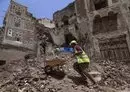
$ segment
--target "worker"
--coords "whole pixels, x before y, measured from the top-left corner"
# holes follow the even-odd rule
[[[88,68],[90,63],[90,59],[89,58],[85,52],[83,50],[78,44],[75,40],[72,40],[70,43],[70,45],[74,50],[72,57],[76,57],[77,59],[77,60],[74,64],[73,66],[76,71],[83,77],[86,82],[88,77],[93,83],[94,84],[96,84],[95,80],[94,80],[90,74],[88,72]]]

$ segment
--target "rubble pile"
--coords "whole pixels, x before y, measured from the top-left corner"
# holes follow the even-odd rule
[[[108,60],[104,60],[104,61],[101,62],[100,60],[99,65],[102,66],[104,73],[102,75],[102,82],[101,80],[100,85],[103,85],[114,88],[124,89],[127,87],[125,86],[130,87],[130,64],[125,62],[120,62],[118,61],[116,62]]]
[[[36,59],[31,59],[27,61],[23,60],[16,60],[12,62],[9,63],[1,68],[0,69],[0,92],[67,92],[65,91],[70,92],[124,92],[118,90],[124,90],[127,88],[129,88],[130,80],[130,72],[129,65],[128,65],[123,62],[114,62],[108,61],[96,62],[90,66],[94,67],[95,65],[95,63],[97,63],[96,66],[99,70],[102,75],[102,79],[98,84],[98,86],[89,85],[92,83],[88,80],[88,84],[87,82],[84,82],[83,78],[75,71],[74,71],[72,66],[75,61],[75,59],[70,58],[70,54],[66,53],[66,54],[61,53],[58,57],[66,60],[66,64],[64,66],[64,72],[55,72],[49,75],[45,75],[43,67],[40,66],[39,62],[36,61]],[[50,59],[52,58],[47,56],[47,57],[45,58]]]
[[[1,75],[0,82],[0,92],[40,92],[42,91],[38,91],[43,84],[45,84],[46,74],[45,76],[44,71],[42,67],[37,66],[37,62],[36,64],[35,60],[26,61],[24,60],[15,60],[17,61],[13,61],[5,66],[1,68],[0,75]],[[17,91],[14,91],[15,90]]]

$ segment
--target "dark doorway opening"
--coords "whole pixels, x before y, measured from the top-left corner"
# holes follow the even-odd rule
[[[69,43],[73,40],[78,40],[70,33],[66,34],[65,35],[65,44],[69,46]]]
[[[64,24],[65,25],[69,25],[69,17],[67,16],[63,16],[62,21]]]

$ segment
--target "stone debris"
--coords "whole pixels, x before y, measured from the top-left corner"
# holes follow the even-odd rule
[[[98,86],[94,85],[91,85],[91,83],[88,79],[88,83],[84,81],[80,75],[75,71],[74,71],[72,66],[75,59],[73,59],[69,58],[69,54],[61,54],[57,57],[67,58],[66,61],[67,62],[64,66],[65,73],[61,72],[55,72],[49,75],[46,75],[44,71],[43,67],[39,66],[38,62],[34,61],[37,59],[28,60],[30,61],[20,60],[16,60],[10,63],[6,64],[6,66],[1,68],[0,71],[0,92],[67,92],[65,91],[70,92],[130,92],[128,91],[130,88],[130,70],[129,65],[124,62],[114,62],[106,60],[102,61],[98,62],[100,61],[94,62],[98,64],[102,69],[100,70],[104,70],[102,72],[94,69],[90,72],[96,80],[95,76],[100,74],[100,78],[99,75],[97,78],[102,81],[98,81]]]
[[[100,62],[100,65],[103,67],[104,73],[102,76],[103,79],[102,80],[101,84],[104,85],[114,88],[120,88],[121,86],[121,88],[126,85],[129,84],[130,84],[130,67],[129,69],[130,64],[129,66],[126,62],[114,62],[107,60],[105,61]]]

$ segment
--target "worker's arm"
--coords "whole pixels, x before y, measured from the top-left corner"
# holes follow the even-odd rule
[[[78,51],[80,52],[74,53],[71,57],[71,58],[75,57],[77,54],[77,56],[82,54],[82,51]]]
[[[83,52],[81,47],[79,46],[77,46],[75,47],[76,53],[74,53],[72,57],[75,57],[77,54],[77,56],[82,54]]]

